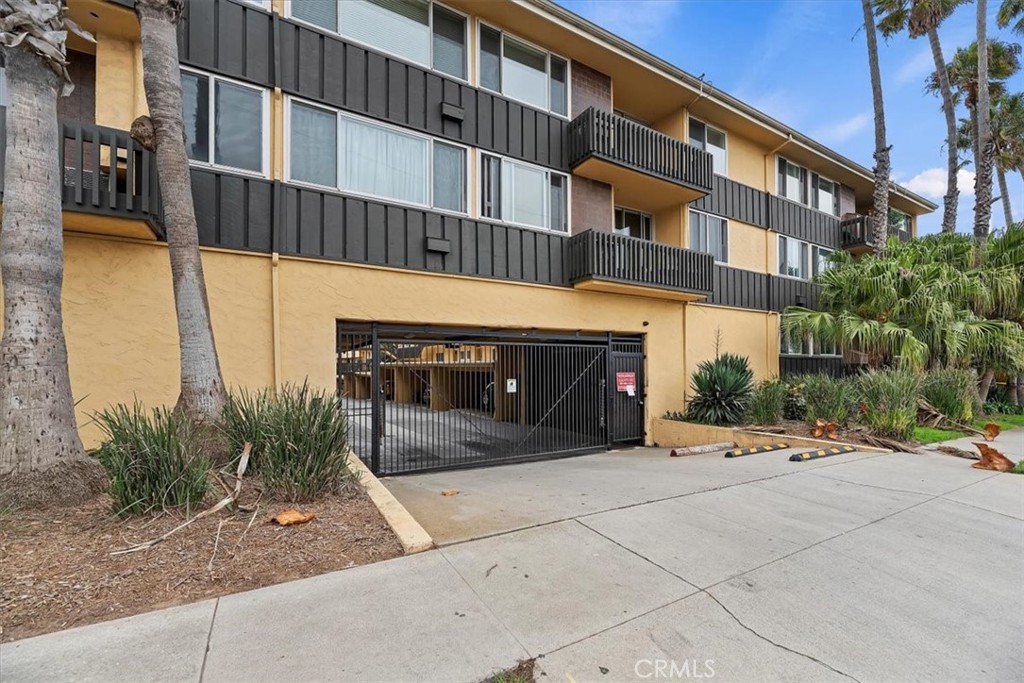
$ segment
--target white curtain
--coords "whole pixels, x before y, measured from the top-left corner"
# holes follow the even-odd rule
[[[428,140],[405,135],[376,126],[342,118],[342,189],[424,205],[428,204]]]
[[[337,186],[337,117],[335,113],[295,103],[292,105],[290,130],[291,143],[290,176],[295,180],[333,187]]]
[[[505,160],[502,171],[502,185],[503,215],[504,219],[512,222],[539,227],[546,227],[544,204],[547,191],[546,172],[510,162]]]
[[[429,6],[426,0],[344,0],[341,4],[341,33],[353,39],[424,65],[430,65],[431,38],[429,24]]]

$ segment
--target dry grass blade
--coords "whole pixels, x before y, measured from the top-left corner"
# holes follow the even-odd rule
[[[207,566],[207,571],[212,573],[213,567],[213,563],[217,553],[222,527],[227,520],[222,519],[218,524],[213,551]]]
[[[970,451],[947,445],[939,445],[936,450],[945,454],[967,459],[977,460],[981,459],[979,455]]]
[[[881,437],[869,434],[862,435],[863,440],[870,445],[898,452],[915,453],[921,452],[909,444],[898,440]]]
[[[245,443],[237,470],[235,487],[232,493],[207,510],[199,513],[185,522],[159,537],[131,547],[111,552],[112,555],[121,555],[148,549],[162,542],[178,531],[187,527],[196,521],[215,513],[236,501],[240,492],[243,476],[247,468],[251,450],[251,443]]]

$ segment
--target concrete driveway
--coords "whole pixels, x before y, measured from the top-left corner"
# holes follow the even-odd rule
[[[193,681],[217,683],[244,681],[478,681],[527,657],[537,657],[539,680],[557,682],[705,679],[717,681],[1024,681],[1024,590],[1024,477],[973,470],[968,461],[941,454],[849,454],[803,463],[788,463],[789,450],[725,460],[720,453],[676,459],[652,449],[514,466],[400,478],[386,483],[443,544],[438,550],[165,610],[11,643],[0,646],[0,678],[4,683],[54,681]],[[996,445],[1016,459],[1024,457],[1024,439],[1019,432],[1002,435]],[[460,495],[443,497],[440,491],[455,488]]]

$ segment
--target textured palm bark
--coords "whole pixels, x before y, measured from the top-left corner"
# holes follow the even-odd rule
[[[143,53],[144,86],[153,126],[162,202],[169,252],[179,337],[181,381],[177,410],[196,421],[211,423],[220,419],[226,399],[226,395],[215,344],[200,252],[188,161],[183,143],[182,96],[176,32],[176,25],[181,9],[181,0],[136,0],[136,9],[140,22]]]
[[[889,203],[890,159],[889,150],[886,140],[886,129],[882,88],[878,56],[877,35],[871,0],[862,0],[865,33],[867,40],[869,68],[871,78],[875,131],[873,210],[872,221],[873,249],[875,254],[880,256],[885,253],[889,230]]]
[[[76,476],[76,470],[88,470],[92,461],[85,454],[76,426],[63,327],[61,295],[64,262],[61,200],[62,174],[59,164],[59,134],[56,113],[56,99],[62,83],[42,58],[26,47],[6,49],[6,72],[8,92],[3,215],[0,250],[3,291],[4,322],[0,348],[0,479],[4,493],[17,500],[31,499],[36,479],[47,487],[46,479],[61,480],[61,485],[41,496],[55,502],[79,502],[96,491],[96,480]]]
[[[944,197],[942,232],[947,233],[955,232],[957,219],[959,193],[957,176],[959,168],[958,144],[958,134],[954,101],[936,26],[932,28],[927,33],[936,69],[936,75],[942,100],[942,107],[947,130],[947,191]]]
[[[1011,198],[1005,172],[1003,169],[997,166],[995,172],[999,186],[1000,192],[1000,200],[1004,214],[1005,226],[1008,227],[1014,223],[1012,208]]]
[[[983,371],[980,379],[978,392],[980,401],[983,403],[988,400],[988,396],[994,379],[995,373],[994,369],[988,368]]]
[[[990,100],[988,68],[987,19],[987,0],[977,0],[977,57],[978,67],[976,112],[977,116],[977,127],[978,151],[980,155],[976,160],[974,237],[980,242],[986,241],[988,237],[992,210],[992,181],[995,147],[990,128],[991,105]]]

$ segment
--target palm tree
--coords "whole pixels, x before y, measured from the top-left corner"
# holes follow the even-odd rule
[[[997,25],[1001,28],[1005,28],[1012,24],[1012,31],[1020,35],[1024,35],[1024,0],[1003,0],[997,15]]]
[[[0,42],[5,47],[8,102],[6,113],[7,140],[2,230],[0,237],[0,269],[2,273],[4,318],[0,350],[0,481],[5,501],[23,505],[44,502],[74,503],[84,501],[103,487],[102,469],[85,455],[75,420],[62,315],[63,243],[61,205],[63,174],[59,166],[59,134],[56,112],[57,95],[70,93],[72,87],[66,67],[65,31],[69,28],[92,39],[66,18],[66,4],[44,0],[0,0]]]
[[[1006,176],[1007,172],[1017,171],[1024,175],[1024,92],[1010,95],[1004,95],[993,100],[991,109],[992,137],[994,145],[994,157],[995,169],[1006,226],[1014,224],[1010,194]]]
[[[962,234],[940,234],[905,243],[893,240],[883,258],[868,254],[856,261],[846,254],[835,255],[836,267],[818,276],[820,312],[798,307],[787,308],[782,317],[782,333],[794,336],[813,335],[817,338],[866,355],[873,365],[893,364],[913,368],[960,366],[1001,369],[1014,374],[1024,369],[1024,307],[1024,287],[1021,276],[1024,271],[1024,226],[1014,226],[984,244]]]
[[[985,241],[988,237],[991,219],[992,175],[994,159],[994,144],[991,135],[990,89],[983,86],[978,88],[977,115],[977,127],[978,151],[981,156],[976,158],[974,235],[977,240]],[[987,25],[987,0],[977,0],[977,83],[986,85],[989,81]]]
[[[155,148],[171,267],[179,337],[181,379],[180,394],[176,409],[196,422],[210,425],[219,420],[227,398],[215,344],[200,252],[188,161],[184,145],[181,79],[179,65],[176,29],[183,7],[183,0],[136,0],[135,7],[140,22],[144,75],[143,82],[152,122],[144,119],[133,124],[133,132],[143,143]]]
[[[867,40],[869,66],[872,88],[875,130],[873,213],[872,217],[874,248],[876,254],[884,253],[888,236],[888,203],[890,176],[889,148],[886,141],[886,131],[883,98],[878,55],[877,36],[871,0],[862,0],[865,33]]]
[[[947,129],[947,189],[945,193],[942,232],[954,232],[956,228],[959,192],[957,184],[957,176],[960,165],[957,142],[958,135],[954,100],[938,33],[938,27],[956,8],[970,0],[875,0],[875,14],[880,17],[878,28],[884,37],[888,38],[909,28],[911,39],[927,35],[935,65],[936,86],[942,100],[942,107]]]

